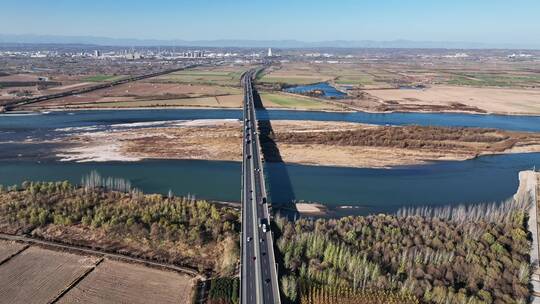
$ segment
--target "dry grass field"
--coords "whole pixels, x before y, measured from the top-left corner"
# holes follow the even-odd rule
[[[105,260],[81,282],[73,288],[58,301],[58,303],[84,303],[91,304],[124,303],[136,304],[157,303],[164,304],[171,303],[190,303],[194,285],[193,279],[191,277],[173,272],[160,270],[135,264],[131,264],[109,260]]]
[[[22,304],[39,303],[48,303],[52,301],[66,288],[84,274],[95,266],[99,259],[92,257],[88,257],[42,249],[37,247],[30,247],[0,266],[0,297],[3,303],[18,303]]]
[[[414,89],[366,90],[366,92],[384,102],[390,102],[397,103],[404,106],[416,105],[433,106],[450,106],[457,103],[480,109],[490,113],[509,114],[529,114],[540,115],[540,89],[491,88],[455,87],[457,86],[434,86],[423,90]],[[400,109],[397,105],[395,109]]]
[[[261,96],[262,101],[265,108],[281,108],[303,110],[318,110],[339,111],[343,110],[343,108],[322,100],[305,96],[300,96],[292,94],[284,93],[262,93]]]

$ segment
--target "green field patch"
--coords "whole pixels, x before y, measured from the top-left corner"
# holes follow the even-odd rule
[[[225,278],[216,278],[210,281],[210,288],[208,296],[212,304],[213,303],[239,303],[239,288],[240,282],[238,278]]]
[[[365,85],[370,85],[375,84],[373,77],[368,75],[342,75],[344,76],[339,76],[335,81],[336,83],[341,84],[349,84],[358,85],[356,84]]]
[[[475,86],[487,86],[508,87],[512,87],[535,86],[540,84],[540,75],[519,75],[497,74],[464,74],[455,76],[449,79],[447,83],[452,85]]]

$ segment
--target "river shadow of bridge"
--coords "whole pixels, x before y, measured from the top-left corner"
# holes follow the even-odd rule
[[[259,120],[258,124],[260,133],[259,136],[265,164],[266,179],[266,183],[269,189],[269,198],[272,204],[272,207],[276,214],[293,219],[299,218],[299,214],[296,208],[295,201],[296,199],[287,167],[283,160],[278,147],[274,140],[274,131],[270,120]],[[265,112],[267,111],[258,92],[254,88],[254,105],[258,112],[268,117]]]

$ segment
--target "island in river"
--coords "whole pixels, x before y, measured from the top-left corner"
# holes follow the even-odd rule
[[[441,160],[464,160],[483,155],[511,153],[540,152],[540,134],[535,133],[476,128],[460,128],[413,126],[377,126],[345,122],[293,121],[278,120],[271,122],[271,129],[266,132],[261,127],[263,148],[267,160],[271,162],[280,161],[299,164],[333,166],[373,168],[385,168],[402,165],[412,165]],[[59,145],[55,152],[58,157],[67,161],[135,161],[143,159],[184,159],[241,161],[241,122],[234,119],[208,119],[206,120],[178,121],[165,122],[158,125],[139,128],[141,124],[127,124],[103,131],[79,132],[61,139],[63,145]],[[275,143],[276,149],[268,148]]]

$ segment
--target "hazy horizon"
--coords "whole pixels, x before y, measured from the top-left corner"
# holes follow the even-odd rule
[[[334,40],[308,41],[299,39],[277,40],[224,39],[212,40],[193,40],[173,39],[169,40],[155,39],[142,39],[130,37],[121,38],[117,38],[98,36],[74,36],[52,35],[20,34],[10,34],[0,33],[0,44],[34,44],[87,45],[122,47],[152,47],[161,46],[165,47],[169,46],[186,47],[215,47],[264,48],[268,47],[285,48],[386,48],[453,49],[507,49],[540,50],[540,44],[533,45],[525,44],[495,43],[485,43],[461,41],[419,41],[400,39],[384,41],[382,40]]]
[[[538,48],[536,33],[540,32],[540,22],[536,21],[536,12],[540,11],[540,2],[529,0],[504,1],[496,0],[437,2],[425,0],[400,1],[394,0],[380,1],[376,3],[347,0],[337,4],[321,1],[298,0],[292,3],[281,0],[269,2],[250,2],[242,0],[229,1],[225,3],[206,0],[194,2],[165,0],[141,3],[123,0],[111,2],[102,0],[84,3],[65,0],[44,3],[36,0],[24,0],[4,4],[0,14],[0,24],[3,34],[14,35],[106,37],[110,39],[170,40],[196,41],[229,40],[262,41],[296,40],[305,42],[338,41],[379,41],[454,42],[493,45],[517,45]]]

